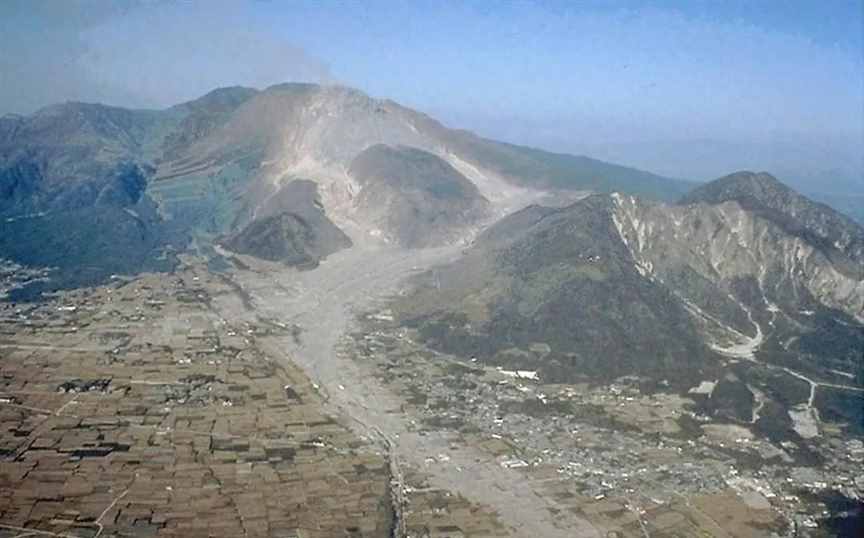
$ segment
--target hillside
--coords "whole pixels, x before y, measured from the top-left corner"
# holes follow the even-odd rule
[[[854,387],[852,392],[826,389],[824,399],[815,403],[821,413],[843,419],[853,431],[862,431],[861,417],[854,406],[836,404],[864,387],[860,353],[864,346],[864,280],[856,263],[862,229],[829,208],[808,201],[771,177],[744,173],[717,180],[674,206],[617,194],[592,196],[561,209],[530,207],[502,220],[481,235],[462,259],[418,277],[416,291],[393,304],[404,327],[416,329],[419,340],[431,348],[510,369],[537,371],[544,382],[609,381],[629,375],[683,392],[734,371],[738,392],[751,395],[748,410],[726,411],[734,416],[749,416],[755,392],[784,409],[805,403],[800,394],[787,389],[804,378],[816,383]],[[786,416],[773,418],[772,427],[790,433],[794,425]]]
[[[421,247],[458,238],[452,232],[478,223],[488,216],[488,202],[473,183],[440,157],[415,148],[375,145],[361,152],[352,162],[348,172],[361,186],[357,207],[359,212],[366,213],[367,217],[388,240],[405,247]]]

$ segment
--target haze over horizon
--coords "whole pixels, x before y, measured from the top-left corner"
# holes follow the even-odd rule
[[[0,113],[29,113],[48,104],[70,100],[90,101],[130,107],[164,107],[197,97],[219,86],[238,85],[261,87],[285,81],[339,83],[422,110],[454,127],[465,128],[497,139],[564,152],[581,153],[675,177],[704,181],[738,169],[768,170],[808,191],[864,193],[864,79],[862,2],[689,2],[586,2],[577,6],[564,2],[517,3],[491,2],[401,4],[381,1],[360,3],[200,2],[101,2],[83,0],[59,3],[12,1],[0,5],[0,17],[5,23],[0,42]]]

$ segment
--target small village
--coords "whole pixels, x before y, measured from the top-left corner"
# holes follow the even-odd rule
[[[552,474],[556,488],[566,484],[569,493],[583,500],[580,509],[590,514],[594,503],[624,511],[629,506],[652,531],[683,532],[702,516],[738,519],[740,535],[819,535],[819,521],[830,513],[821,499],[835,491],[848,499],[864,499],[864,443],[844,435],[839,428],[827,424],[818,449],[827,455],[823,466],[795,460],[794,443],[774,443],[739,424],[720,421],[695,411],[694,400],[667,393],[642,394],[632,378],[611,384],[545,385],[534,371],[508,370],[434,352],[416,343],[409,330],[395,326],[389,312],[368,315],[351,342],[343,345],[344,351],[377,366],[380,378],[404,395],[423,427],[457,430],[467,440],[492,439],[500,453],[499,464],[531,474]],[[630,524],[632,535],[641,535],[642,527]]]

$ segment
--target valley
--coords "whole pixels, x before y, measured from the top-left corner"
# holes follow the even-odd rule
[[[768,173],[737,172],[700,186],[601,161],[505,144],[446,127],[427,115],[349,88],[310,84],[281,84],[262,89],[224,88],[164,110],[134,110],[71,102],[0,122],[0,294],[0,342],[2,437],[0,535],[93,536],[468,537],[824,537],[860,518],[864,496],[864,229],[843,214],[807,199]]]
[[[38,324],[43,308],[12,311],[2,348],[10,361],[27,353],[29,365],[47,353],[128,355],[137,340],[106,347],[94,344],[93,336],[118,330],[130,335],[139,323],[161,323],[171,335],[197,319],[211,319],[202,336],[215,339],[215,349],[229,349],[245,339],[257,362],[266,357],[292,372],[289,384],[309,406],[313,404],[355,437],[347,457],[377,457],[389,471],[397,532],[409,537],[460,532],[466,536],[658,536],[671,535],[756,536],[816,529],[821,504],[802,493],[823,488],[857,489],[864,448],[828,424],[820,424],[822,465],[799,457],[788,443],[774,444],[746,426],[715,419],[698,409],[698,390],[687,396],[645,390],[635,378],[606,383],[548,383],[531,371],[520,373],[425,348],[415,330],[400,327],[392,309],[393,301],[409,292],[411,279],[462,257],[464,244],[430,249],[346,249],[310,270],[292,269],[217,249],[223,270],[209,271],[206,258],[183,257],[182,286],[166,287],[164,279],[149,277],[86,292],[64,295],[50,315],[53,324],[75,339],[47,344],[35,335],[22,339],[23,320]],[[109,397],[86,391],[52,404],[30,399],[32,391],[13,385],[4,389],[6,412],[86,418],[92,399]],[[112,490],[115,497],[95,522],[110,532],[132,522],[145,493],[134,481],[128,488]],[[177,354],[183,349],[173,345],[178,377],[221,372],[219,352]],[[129,374],[128,385],[159,394],[171,373],[166,364],[142,356],[136,362],[151,374]],[[110,387],[124,383],[119,367],[65,361],[65,367],[75,378],[110,378]],[[46,530],[80,538],[93,526],[83,514],[72,519],[54,518]],[[105,311],[107,304],[127,312],[117,328],[88,322],[89,312]],[[243,524],[248,535],[275,535],[275,523],[254,528],[243,512],[220,524]],[[179,400],[161,421],[178,431],[184,403]],[[150,517],[149,525],[162,534],[179,520]],[[229,460],[256,469],[263,464],[241,451]],[[35,463],[53,453],[31,445],[28,453]],[[184,305],[175,317],[165,315],[166,307],[179,299]],[[150,330],[134,338],[159,346]],[[305,465],[333,465],[331,455]],[[7,521],[6,528],[24,528],[25,521]],[[303,536],[332,535],[322,527]],[[311,430],[309,439],[334,439]],[[239,410],[236,396],[225,395],[233,402],[232,413]],[[195,427],[195,435],[218,435]],[[176,477],[181,467],[166,467]],[[362,536],[384,536],[368,530]]]
[[[597,530],[580,518],[553,517],[552,504],[533,493],[531,484],[516,472],[503,468],[489,456],[469,444],[461,443],[446,431],[419,431],[413,419],[400,411],[403,401],[377,382],[374,373],[336,349],[354,323],[354,317],[399,290],[404,277],[453,258],[460,247],[415,252],[376,250],[333,256],[317,269],[306,273],[281,275],[273,271],[244,271],[236,276],[238,284],[251,296],[255,311],[246,313],[298,329],[298,335],[268,342],[270,352],[283,354],[302,366],[324,396],[329,408],[357,426],[358,434],[389,447],[391,457],[414,469],[423,469],[431,487],[453,492],[490,506],[517,535],[568,536],[599,536]],[[347,267],[363,267],[356,278],[343,279]],[[244,314],[235,308],[226,311],[225,316],[236,319]],[[446,458],[447,464],[430,468],[428,462]]]
[[[759,528],[778,532],[816,527],[816,507],[801,500],[801,492],[827,483],[842,489],[857,487],[856,469],[860,456],[856,443],[846,444],[830,424],[819,424],[815,433],[805,434],[796,420],[795,429],[810,439],[821,434],[819,455],[834,464],[817,472],[806,455],[787,439],[780,447],[749,428],[713,418],[699,410],[698,399],[644,391],[637,378],[608,385],[539,383],[535,371],[526,371],[522,380],[508,371],[478,363],[476,358],[443,354],[423,346],[416,331],[401,329],[391,306],[411,291],[411,281],[433,269],[457,262],[464,255],[468,239],[450,247],[427,249],[354,249],[335,254],[311,271],[286,271],[247,257],[235,261],[231,276],[250,304],[226,303],[226,317],[254,317],[292,330],[272,345],[272,353],[283,353],[302,366],[335,413],[345,417],[359,435],[383,443],[393,458],[407,469],[423,469],[428,485],[464,495],[469,500],[482,499],[516,535],[585,536],[693,533],[720,529],[713,517],[742,517],[738,532],[724,524],[721,535],[754,536]],[[805,413],[816,413],[812,400],[819,383],[782,366],[780,370],[811,385]],[[765,401],[753,409],[754,425]],[[344,278],[350,268],[358,268],[355,278]],[[856,387],[837,385],[835,389],[861,391]],[[711,510],[721,498],[722,513]],[[408,487],[406,512],[411,511]]]

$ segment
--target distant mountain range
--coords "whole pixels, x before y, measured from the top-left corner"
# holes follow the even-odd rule
[[[57,268],[46,288],[97,282],[111,274],[170,268],[174,255],[195,240],[196,245],[220,242],[242,252],[295,264],[315,263],[323,256],[357,241],[422,246],[445,242],[530,195],[562,191],[621,192],[659,200],[673,200],[691,188],[692,184],[580,156],[564,155],[487,140],[468,132],[449,129],[429,117],[388,100],[373,99],[354,89],[306,84],[281,84],[262,91],[239,87],[217,89],[199,99],[163,110],[132,110],[95,104],[67,103],[47,107],[27,117],[10,115],[0,118],[0,218],[5,223],[0,243],[0,256],[25,264]]]

